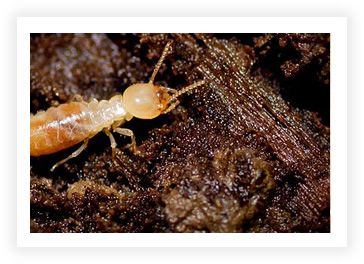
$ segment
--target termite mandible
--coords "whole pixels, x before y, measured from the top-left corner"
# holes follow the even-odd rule
[[[68,148],[82,142],[84,142],[79,148],[66,158],[56,163],[51,169],[53,172],[55,168],[73,158],[77,157],[87,146],[89,140],[97,134],[102,131],[109,137],[111,145],[113,158],[115,154],[116,142],[112,134],[114,132],[131,137],[131,143],[127,146],[135,153],[137,148],[135,138],[132,130],[120,127],[127,121],[129,121],[134,117],[142,119],[153,119],[174,109],[179,103],[178,97],[186,92],[202,86],[205,82],[201,80],[179,90],[161,86],[154,85],[154,80],[173,42],[169,41],[166,45],[148,83],[139,83],[129,86],[122,95],[120,94],[114,96],[109,100],[103,100],[99,101],[92,99],[89,103],[81,100],[73,102],[62,104],[56,107],[52,107],[44,111],[40,111],[30,117],[30,155],[36,157],[55,153]]]

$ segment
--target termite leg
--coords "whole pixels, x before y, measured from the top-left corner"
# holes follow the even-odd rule
[[[71,159],[76,157],[87,147],[88,143],[88,140],[90,139],[86,139],[80,147],[70,155],[66,158],[58,162],[54,165],[53,166],[50,171],[53,172],[55,169],[56,168],[60,165],[66,162]]]
[[[155,67],[151,77],[149,83],[153,83],[156,75],[157,75],[158,72],[171,46],[172,42],[173,41],[169,41],[166,45],[160,58],[158,62]]]
[[[136,142],[134,134],[132,130],[124,128],[115,128],[113,131],[125,136],[129,136],[131,139],[131,144],[128,144],[126,147],[126,148],[130,148],[134,153],[137,151]]]
[[[112,155],[113,159],[115,157],[115,153],[116,147],[117,145],[115,140],[112,134],[109,130],[110,129],[104,129],[104,133],[109,137],[112,150]]]
[[[121,126],[124,122],[123,120],[119,120],[121,121],[117,121],[112,124],[112,130],[115,131],[115,129]]]
[[[171,111],[177,107],[180,102],[179,100],[174,101],[176,102],[171,103],[169,107],[165,110],[161,113],[164,114],[165,114]]]

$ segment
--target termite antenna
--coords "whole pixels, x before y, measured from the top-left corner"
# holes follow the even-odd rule
[[[205,82],[204,80],[200,80],[193,84],[183,88],[180,90],[175,92],[168,100],[166,105],[168,105],[170,106],[161,113],[165,114],[176,108],[179,103],[178,97],[183,94],[189,91],[201,86],[205,84]]]
[[[151,77],[149,83],[153,83],[156,75],[157,75],[158,72],[171,46],[172,42],[173,41],[168,41],[158,62],[155,67]]]
[[[195,82],[195,83],[183,88],[182,89],[178,91],[170,97],[169,102],[173,102],[175,100],[181,95],[196,88],[201,86],[205,84],[205,81],[203,80],[202,80]]]

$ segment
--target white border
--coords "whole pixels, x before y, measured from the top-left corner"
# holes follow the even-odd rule
[[[185,18],[181,17],[175,18],[153,18],[149,17],[119,18],[112,17],[106,18],[82,18],[76,17],[70,18],[25,17],[17,19],[17,144],[18,148],[17,181],[17,245],[21,247],[87,246],[108,247],[174,247],[178,246],[191,247],[272,247],[282,246],[289,247],[343,247],[347,245],[347,200],[346,179],[347,171],[346,114],[347,110],[346,101],[347,81],[346,18],[333,17],[329,18],[242,18],[238,17],[230,18]],[[197,32],[212,33],[216,32],[235,33],[293,32],[308,33],[318,33],[322,32],[331,33],[331,168],[331,233],[327,234],[253,234],[249,233],[233,234],[96,234],[34,234],[29,231],[30,221],[29,186],[30,182],[29,171],[30,158],[28,148],[22,146],[29,146],[29,116],[30,102],[29,98],[30,82],[30,33],[41,33],[88,32],[100,33],[104,32],[111,33],[123,32],[127,33],[140,32]]]

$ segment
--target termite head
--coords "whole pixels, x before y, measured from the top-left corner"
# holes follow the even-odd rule
[[[163,108],[160,97],[161,97],[156,85],[155,87],[152,83],[142,83],[138,84],[134,84],[127,88],[123,94],[123,101],[125,109],[128,112],[132,115],[138,118],[145,119],[152,119],[160,115],[163,110]]]
[[[166,45],[160,58],[156,66],[155,67],[149,82],[132,85],[126,89],[123,95],[123,103],[126,111],[137,118],[144,119],[152,119],[175,108],[179,102],[178,97],[182,94],[204,84],[204,81],[199,81],[178,91],[173,89],[159,86],[153,84],[156,75],[161,66],[163,61],[172,45],[170,40]]]
[[[178,97],[182,94],[186,92],[196,88],[204,84],[204,81],[199,81],[178,91],[173,89],[155,85],[151,82],[147,83],[134,84],[127,88],[123,94],[123,101],[125,110],[135,117],[142,119],[151,119],[155,118],[161,114],[165,113],[173,109],[178,103]]]

